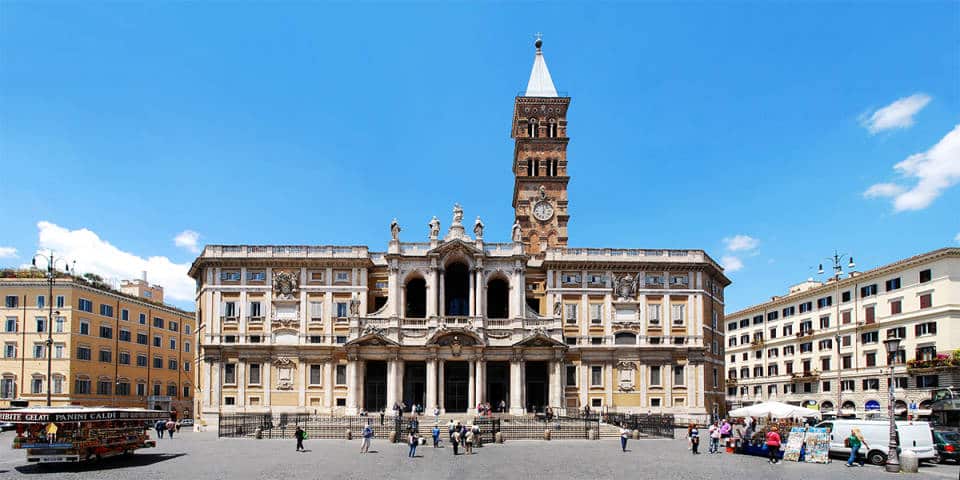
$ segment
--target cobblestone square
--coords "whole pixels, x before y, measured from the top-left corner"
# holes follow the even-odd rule
[[[61,466],[40,466],[26,463],[23,452],[11,449],[12,433],[0,434],[0,478],[135,480],[191,478],[240,480],[278,478],[293,479],[421,479],[425,478],[464,479],[733,479],[750,478],[806,480],[817,479],[874,479],[887,477],[880,467],[845,468],[840,460],[827,465],[787,463],[769,465],[763,458],[724,454],[691,456],[684,440],[642,440],[629,442],[627,453],[621,453],[616,438],[593,441],[515,441],[476,449],[476,455],[454,457],[450,448],[420,447],[415,458],[407,458],[407,446],[375,438],[371,454],[359,454],[359,441],[306,440],[306,453],[294,452],[295,441],[277,440],[218,439],[214,433],[184,432],[172,440],[160,439],[158,448],[141,450],[131,457],[106,459],[98,463]],[[958,478],[958,467],[954,465],[923,466],[915,479]]]

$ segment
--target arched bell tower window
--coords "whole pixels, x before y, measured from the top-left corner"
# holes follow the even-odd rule
[[[538,159],[534,159],[533,162],[533,171],[532,176],[539,176],[540,166],[540,160]]]
[[[531,118],[528,122],[528,136],[531,138],[538,138],[538,124],[537,119]]]
[[[548,133],[548,138],[556,138],[557,134],[557,127],[556,120],[553,118],[549,119],[547,134]]]
[[[527,159],[527,176],[534,176],[533,161],[533,159]]]
[[[554,177],[558,175],[557,171],[558,161],[557,159],[549,159],[547,162],[548,176]]]

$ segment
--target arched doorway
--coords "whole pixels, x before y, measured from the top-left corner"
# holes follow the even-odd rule
[[[405,300],[406,298],[405,313],[406,318],[426,318],[426,283],[424,279],[419,277],[410,280],[406,285]]]
[[[495,278],[488,283],[487,288],[487,314],[488,318],[499,319],[505,319],[509,317],[509,286],[507,282],[501,278]]]
[[[450,316],[465,316],[469,315],[469,271],[466,265],[458,262],[448,266],[444,274],[444,295],[445,315]]]

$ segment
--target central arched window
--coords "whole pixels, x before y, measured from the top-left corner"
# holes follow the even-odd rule
[[[548,120],[548,128],[547,133],[549,138],[556,138],[557,134],[557,127],[556,120],[552,118]]]
[[[462,263],[452,263],[445,271],[444,278],[445,314],[449,316],[465,316],[469,315],[469,271],[466,265]]]
[[[486,299],[487,307],[487,314],[488,318],[497,319],[505,319],[509,317],[509,285],[503,278],[495,278],[488,283]]]
[[[426,318],[426,283],[424,279],[419,277],[410,280],[406,285],[406,293],[405,298],[406,302],[405,309],[405,318]]]
[[[538,129],[539,131],[537,119],[531,118],[528,122],[528,136],[531,138],[538,138]]]

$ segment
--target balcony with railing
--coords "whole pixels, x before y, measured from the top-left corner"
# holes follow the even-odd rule
[[[809,370],[811,371],[795,372],[791,374],[791,381],[797,383],[802,383],[809,382],[818,381],[820,377],[820,372],[817,370]]]
[[[259,258],[282,257],[331,258],[368,258],[368,251],[366,246],[335,246],[331,245],[321,246],[286,245],[207,245],[204,249],[201,257],[212,258]]]

